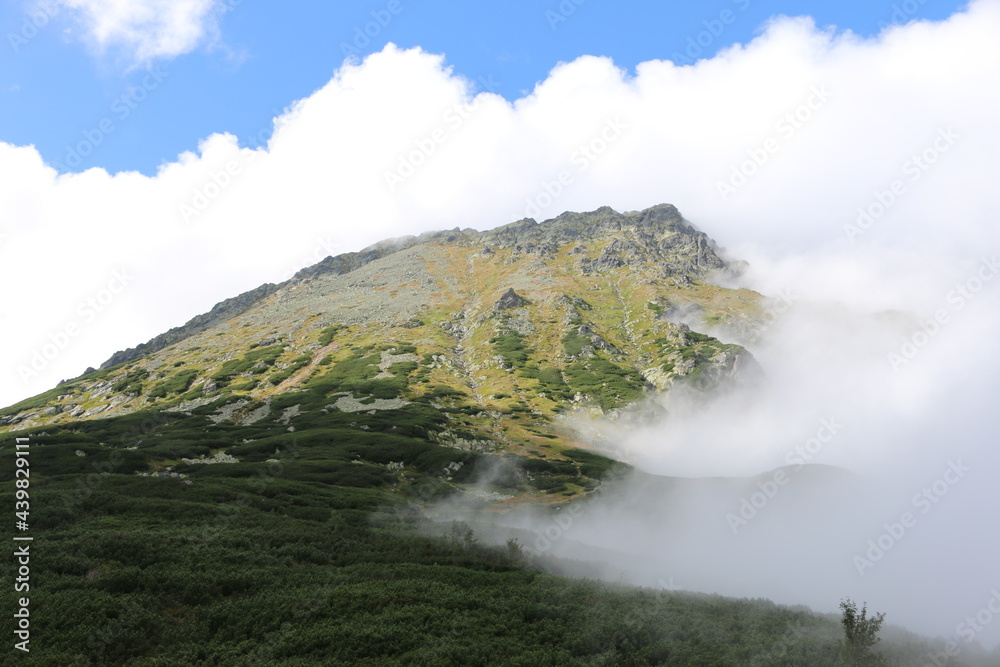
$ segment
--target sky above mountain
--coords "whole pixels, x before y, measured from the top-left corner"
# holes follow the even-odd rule
[[[498,4],[380,0],[346,3],[275,3],[241,0],[145,0],[127,3],[110,0],[13,0],[0,7],[4,39],[0,83],[0,139],[16,145],[35,145],[44,159],[64,172],[100,166],[112,172],[134,170],[149,175],[187,151],[197,151],[199,140],[221,131],[235,135],[244,146],[259,142],[277,114],[326,85],[347,57],[363,58],[392,44],[445,55],[445,63],[480,91],[492,92],[512,101],[530,94],[558,62],[570,62],[583,55],[605,56],[630,73],[642,62],[667,58],[685,64],[711,57],[735,43],[749,43],[776,15],[811,16],[820,28],[872,38],[886,26],[916,20],[942,20],[963,5],[949,0],[913,0],[897,3],[830,3],[771,0],[714,0],[700,3],[596,2],[584,0],[517,1]],[[90,151],[74,151],[107,116],[116,127]]]

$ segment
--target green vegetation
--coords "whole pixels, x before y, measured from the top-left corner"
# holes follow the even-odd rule
[[[438,499],[486,506],[482,489],[515,497],[488,507],[485,516],[534,499],[542,516],[563,517],[618,485],[630,468],[590,450],[572,449],[553,417],[580,393],[609,411],[646,395],[636,360],[605,346],[582,322],[630,350],[642,350],[642,368],[658,365],[668,372],[693,366],[692,379],[711,378],[713,357],[730,348],[711,337],[652,320],[670,304],[646,271],[608,271],[609,277],[540,281],[530,312],[538,333],[519,335],[508,313],[471,309],[460,359],[452,363],[457,332],[436,325],[451,322],[455,303],[426,311],[427,322],[392,318],[354,327],[323,325],[340,304],[285,327],[250,316],[200,335],[205,349],[176,347],[69,382],[3,412],[60,407],[33,418],[36,428],[4,437],[31,437],[32,610],[32,652],[18,661],[26,665],[532,665],[837,665],[871,658],[870,621],[862,609],[844,638],[839,619],[776,606],[764,600],[742,600],[563,579],[544,573],[554,562],[513,538],[503,548],[486,545],[488,533],[465,524],[434,526]],[[119,395],[146,393],[175,405],[204,395],[202,380],[216,383],[212,403],[181,412],[143,411],[120,417],[66,423],[71,407],[91,410],[109,399],[92,391],[101,378]],[[923,659],[930,647],[904,652],[888,638],[879,648],[902,665]],[[474,293],[491,266],[459,264]],[[0,493],[13,496],[15,482],[9,456],[0,468]],[[544,295],[545,284],[587,295],[557,301]],[[222,454],[238,462],[197,464],[184,461]],[[577,266],[581,258],[557,255],[543,263]],[[0,593],[5,609],[16,609],[13,589]],[[565,564],[583,575],[597,572],[580,563]],[[222,407],[234,411],[230,420],[215,423]],[[418,360],[393,363],[392,353]],[[491,339],[485,328],[499,322]]]
[[[584,346],[589,345],[591,341],[574,330],[568,332],[563,336],[562,341],[567,355],[571,357],[576,357],[582,353]]]
[[[347,357],[333,363],[328,371],[309,380],[305,386],[313,392],[320,392],[326,396],[338,392],[348,392],[359,398],[363,396],[380,399],[398,398],[408,386],[406,375],[397,375],[392,378],[375,379],[381,372],[379,365],[381,358],[380,354],[365,355],[366,350],[360,348]]]
[[[168,394],[174,394],[186,392],[198,374],[198,370],[188,369],[180,372],[168,379],[162,382],[162,385]]]
[[[522,377],[534,378],[539,381],[539,385],[538,390],[545,393],[548,398],[555,401],[563,401],[573,399],[573,393],[567,385],[560,370],[553,366],[539,367],[529,363],[522,372]]]
[[[424,437],[447,421],[438,410],[413,403],[391,417],[310,410],[295,418],[296,433],[268,420],[250,426],[209,423],[210,405],[190,414],[146,412],[9,435],[32,437],[31,534],[46,548],[32,551],[31,653],[18,660],[25,665],[80,664],[136,665],[173,664],[305,664],[634,665],[841,665],[835,620],[761,601],[631,588],[555,577],[535,569],[535,559],[514,539],[505,547],[487,546],[466,524],[453,524],[445,539],[425,536],[415,504],[449,496],[457,483],[474,481],[486,471],[500,487],[521,487],[524,472],[534,477],[532,487],[552,493],[593,484],[617,465],[595,453],[570,449],[568,461],[485,456],[433,445]],[[236,464],[184,465],[179,459],[203,456],[221,449],[242,459]],[[185,477],[140,477],[133,473],[169,465]],[[13,494],[13,465],[0,469],[2,493]],[[0,604],[16,609],[14,590],[5,587]],[[274,399],[305,405],[307,391]]]
[[[416,362],[398,362],[389,366],[388,372],[396,375],[407,376],[417,370],[420,365]]]
[[[320,345],[324,347],[330,344],[338,333],[347,328],[342,325],[332,325],[321,330],[319,340]]]
[[[235,377],[246,373],[257,374],[265,373],[274,364],[284,351],[284,345],[273,345],[266,347],[260,347],[249,350],[241,359],[232,359],[225,362],[220,370],[211,377],[220,387],[224,386]]]
[[[289,366],[283,370],[273,374],[268,378],[268,382],[272,385],[276,386],[283,382],[310,363],[312,359],[312,354],[306,353],[292,360]]]
[[[512,368],[522,368],[528,360],[532,350],[526,345],[524,336],[514,331],[505,331],[490,339],[490,343],[494,345],[495,353],[503,357],[505,365]]]
[[[117,383],[113,385],[112,390],[117,393],[134,394],[138,394],[142,392],[143,383],[149,376],[149,372],[142,368],[135,368],[123,374]]]
[[[564,374],[567,384],[572,391],[591,396],[604,410],[612,409],[642,398],[645,390],[645,383],[640,373],[636,371],[625,369],[599,356],[587,360],[575,362],[566,367]]]
[[[250,391],[254,389],[259,385],[260,381],[258,378],[250,378],[240,382],[234,383],[229,385],[228,389],[232,391]]]
[[[867,614],[867,604],[863,605],[859,614],[855,601],[848,598],[841,601],[840,606],[842,613],[842,623],[845,635],[844,648],[846,663],[852,667],[863,667],[871,665],[883,665],[887,663],[884,657],[874,651],[874,647],[879,643],[878,633],[884,620],[884,613],[879,613],[869,618]]]
[[[72,381],[61,385],[33,397],[28,398],[12,405],[2,410],[0,414],[7,415],[13,415],[22,411],[38,409],[46,406],[55,401],[58,396],[63,395],[72,395],[80,393],[81,389],[81,385],[79,381]]]
[[[152,398],[163,398],[169,396],[186,392],[190,387],[194,380],[198,376],[199,371],[192,369],[184,370],[157,383],[149,389],[148,396]]]
[[[580,464],[580,472],[587,477],[598,480],[602,480],[613,475],[618,476],[623,474],[631,468],[629,466],[596,453],[579,449],[569,449],[562,454]]]

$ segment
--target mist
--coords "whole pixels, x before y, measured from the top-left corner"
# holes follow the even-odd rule
[[[1000,643],[1000,571],[997,566],[998,453],[995,434],[1000,323],[996,256],[982,251],[993,246],[993,230],[985,227],[979,245],[950,255],[934,247],[934,233],[908,240],[923,252],[822,250],[774,260],[758,248],[744,248],[750,269],[732,284],[771,294],[767,316],[756,334],[709,327],[690,311],[676,314],[692,327],[747,346],[761,367],[741,385],[706,394],[679,385],[654,400],[662,410],[647,410],[645,419],[578,418],[574,424],[602,453],[632,465],[635,471],[558,515],[519,508],[501,515],[477,515],[477,530],[497,542],[514,535],[536,554],[592,565],[583,574],[645,586],[768,599],[789,605],[804,604],[819,612],[836,612],[839,601],[848,596],[886,614],[888,622],[924,634],[992,647]]]

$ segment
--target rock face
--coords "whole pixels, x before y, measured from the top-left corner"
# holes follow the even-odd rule
[[[494,310],[498,311],[521,307],[527,304],[526,300],[515,292],[513,288],[508,288],[493,306]]]
[[[581,269],[588,272],[619,268],[633,262],[656,260],[662,261],[664,275],[688,275],[692,277],[703,277],[713,271],[727,269],[727,263],[719,256],[719,249],[709,237],[685,220],[673,205],[661,204],[639,212],[619,213],[608,207],[603,207],[589,213],[565,213],[541,224],[529,218],[483,233],[490,244],[500,247],[512,247],[524,252],[553,253],[557,247],[576,241],[589,241],[605,238],[610,239],[597,257],[582,257]],[[584,255],[584,246],[576,246],[569,252],[575,255]]]

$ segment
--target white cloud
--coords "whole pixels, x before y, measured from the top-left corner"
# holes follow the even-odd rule
[[[57,0],[60,4],[74,11],[84,32],[84,38],[100,51],[120,50],[135,63],[144,64],[156,59],[171,58],[190,52],[205,41],[216,36],[217,1],[213,0]]]

